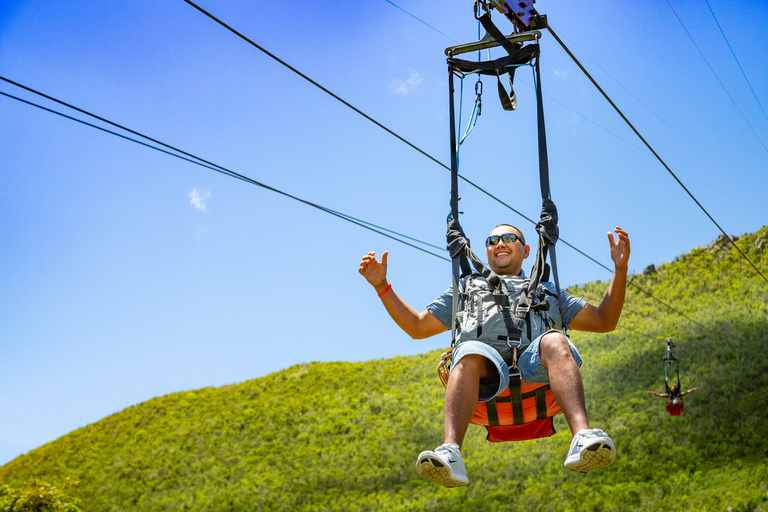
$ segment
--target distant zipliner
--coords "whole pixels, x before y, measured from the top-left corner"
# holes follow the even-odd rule
[[[700,389],[697,387],[692,388],[684,392],[680,391],[681,387],[680,382],[678,360],[672,353],[672,349],[676,346],[671,338],[667,338],[666,341],[667,346],[665,355],[663,359],[665,380],[666,393],[660,393],[653,391],[649,391],[646,393],[661,397],[666,398],[666,409],[669,414],[673,416],[677,416],[681,415],[684,409],[682,397]],[[674,374],[676,378],[676,384],[670,385],[670,373],[674,368]]]

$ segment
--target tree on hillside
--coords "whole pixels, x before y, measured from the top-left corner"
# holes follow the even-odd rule
[[[79,500],[66,496],[62,490],[49,484],[32,478],[20,490],[14,489],[6,485],[0,486],[0,512],[82,512],[77,504]],[[67,478],[64,485],[66,487],[78,485]]]

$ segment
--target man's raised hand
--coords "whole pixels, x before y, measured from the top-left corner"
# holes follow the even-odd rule
[[[371,285],[379,291],[379,287],[383,289],[386,285],[387,264],[388,252],[386,251],[382,254],[382,258],[381,262],[377,261],[375,257],[375,252],[370,252],[362,258],[360,265],[359,272]]]
[[[614,233],[608,232],[608,236],[609,240],[611,257],[616,267],[620,269],[626,270],[628,265],[628,261],[630,253],[630,244],[627,232],[617,226],[614,231],[618,236],[618,241],[615,241],[613,234]]]

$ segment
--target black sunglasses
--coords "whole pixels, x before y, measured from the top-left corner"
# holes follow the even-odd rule
[[[486,245],[498,245],[502,241],[506,244],[510,244],[516,241],[520,241],[525,246],[525,240],[520,236],[513,233],[505,233],[507,234],[489,236],[486,240]]]

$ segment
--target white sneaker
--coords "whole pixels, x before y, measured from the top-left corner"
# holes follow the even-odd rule
[[[468,484],[468,480],[463,460],[459,448],[457,444],[444,444],[433,451],[425,451],[420,454],[417,461],[417,472],[424,479],[436,482],[445,487],[453,487],[464,486]]]
[[[568,456],[564,464],[566,468],[576,471],[587,473],[600,468],[608,466],[613,463],[616,457],[616,452],[612,441],[605,432],[599,429],[581,429],[574,437],[571,444]]]

